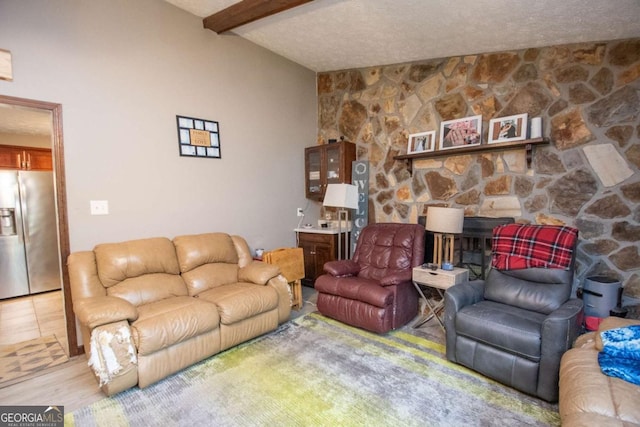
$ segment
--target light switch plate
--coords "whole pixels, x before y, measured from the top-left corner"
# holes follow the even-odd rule
[[[107,200],[91,200],[90,203],[90,209],[91,215],[108,215],[109,213],[108,202]]]

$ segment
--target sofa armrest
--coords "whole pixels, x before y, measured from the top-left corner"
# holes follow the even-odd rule
[[[88,353],[89,359],[88,364],[94,373],[104,393],[109,396],[132,387],[138,384],[137,351],[132,341],[130,327],[127,321],[120,321],[96,327],[92,330],[90,342],[85,344],[85,349]]]
[[[590,332],[587,332],[578,336],[573,344],[572,348],[585,348],[589,347],[595,349],[595,338],[596,334],[595,330]]]
[[[476,303],[484,299],[484,280],[476,280],[455,285],[447,289],[444,296],[445,303],[444,318],[444,323],[446,334],[446,356],[448,360],[456,362],[456,347],[457,335],[455,325],[455,319],[458,312],[465,307]]]
[[[106,289],[102,284],[98,275],[96,260],[95,255],[93,251],[78,251],[70,254],[67,259],[67,264],[72,297],[73,301],[86,298],[102,296],[106,296]]]
[[[260,261],[253,261],[244,267],[239,269],[238,278],[239,281],[252,283],[260,285],[264,285],[271,279],[280,274],[280,269],[277,265],[265,263]]]
[[[549,401],[555,401],[558,397],[558,379],[561,360],[564,353],[571,348],[582,329],[583,311],[583,301],[579,299],[570,299],[546,317],[542,324],[541,339],[541,351],[538,386],[538,396],[547,396]]]
[[[275,277],[268,280],[267,285],[273,287],[278,295],[278,324],[282,324],[289,320],[291,309],[291,292],[289,284],[283,275],[280,274]]]
[[[121,298],[109,296],[85,298],[74,304],[74,311],[80,323],[86,326],[90,329],[100,326],[121,321],[135,321],[138,317],[138,312],[136,307],[129,302]]]
[[[475,281],[469,281],[455,285],[447,289],[445,293],[445,307],[454,318],[456,313],[465,307],[484,300],[484,280],[477,280]]]
[[[325,272],[335,277],[354,276],[358,274],[360,270],[360,265],[351,260],[339,260],[337,261],[330,261],[325,263],[323,268]]]
[[[567,301],[556,310],[549,314],[542,323],[541,339],[542,341],[541,346],[544,349],[561,354],[572,346],[575,340],[580,333],[583,317],[583,300],[574,298]]]
[[[384,277],[380,280],[380,286],[387,286],[398,285],[405,282],[411,282],[412,276],[412,272],[413,271],[409,270],[404,271],[388,275]]]

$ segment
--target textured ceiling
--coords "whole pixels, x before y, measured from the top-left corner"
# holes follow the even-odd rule
[[[378,0],[315,0],[315,1],[237,28],[232,32],[306,67],[319,72],[381,65],[452,56],[581,42],[640,37],[640,0]],[[206,17],[237,2],[237,0],[165,0],[200,17]]]
[[[52,116],[50,111],[14,106],[0,103],[0,133],[8,133],[30,135],[51,135],[52,131]]]

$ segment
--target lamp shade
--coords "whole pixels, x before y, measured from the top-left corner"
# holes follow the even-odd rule
[[[457,234],[462,233],[464,218],[464,210],[460,208],[449,208],[432,206],[428,208],[427,214],[426,229],[437,233],[450,234]]]
[[[348,184],[328,184],[323,202],[323,206],[344,208],[353,209],[358,209],[358,193],[357,186]]]

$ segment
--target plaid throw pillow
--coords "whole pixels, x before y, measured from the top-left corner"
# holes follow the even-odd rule
[[[512,270],[539,267],[546,268],[569,269],[571,262],[573,249],[578,236],[578,229],[562,226],[507,224],[494,228],[492,242],[492,267],[501,270]]]

